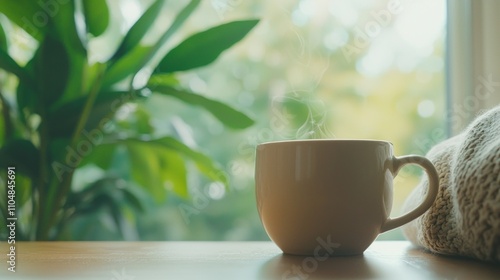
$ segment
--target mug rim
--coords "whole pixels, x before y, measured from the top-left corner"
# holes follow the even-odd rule
[[[337,139],[299,139],[287,140],[283,140],[264,142],[257,145],[258,146],[265,146],[285,144],[289,144],[312,143],[319,143],[323,142],[340,143],[380,143],[389,144],[390,146],[394,146],[392,142],[386,140],[372,139],[367,139],[345,138],[339,138]]]

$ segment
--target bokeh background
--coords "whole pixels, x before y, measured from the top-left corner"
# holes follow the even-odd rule
[[[77,218],[68,226],[62,239],[74,240],[267,240],[256,211],[253,176],[256,145],[268,141],[309,138],[360,138],[389,140],[394,144],[396,155],[413,154],[424,155],[434,145],[447,137],[445,122],[445,40],[446,4],[444,0],[401,1],[395,0],[278,0],[272,1],[208,0],[203,2],[171,44],[175,44],[195,30],[201,30],[228,21],[246,18],[261,18],[260,23],[247,37],[209,66],[182,74],[179,78],[184,85],[193,91],[230,104],[252,117],[257,123],[244,131],[233,131],[224,127],[210,114],[189,105],[161,96],[153,96],[143,103],[123,107],[115,116],[116,126],[130,135],[138,135],[143,127],[152,127],[158,135],[171,134],[208,155],[221,165],[229,180],[229,189],[200,175],[194,166],[188,166],[189,197],[183,198],[172,192],[160,203],[140,188],[133,190],[144,203],[144,212],[124,206],[126,221],[118,229],[107,211],[98,211]],[[104,35],[92,41],[90,53],[96,61],[111,54],[126,31],[152,2],[148,0],[109,0],[111,14],[122,23],[110,26]],[[395,199],[393,215],[397,215],[406,196],[418,182],[421,174],[419,168],[405,167],[395,181]],[[125,172],[123,159],[118,159],[107,171],[89,163],[76,171],[73,189],[82,189],[90,182],[110,172],[121,174]],[[34,43],[14,27],[17,33],[11,53],[20,61],[28,59]],[[173,17],[187,1],[167,1],[160,20],[156,23],[158,29],[171,22]],[[379,239],[403,239],[400,229],[380,235]],[[147,37],[155,38],[154,30]]]

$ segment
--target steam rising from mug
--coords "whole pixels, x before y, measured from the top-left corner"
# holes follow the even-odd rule
[[[310,97],[306,94],[299,95],[296,91],[291,96],[275,97],[271,103],[271,125],[274,132],[282,138],[287,139],[330,139],[335,138],[333,132],[329,129],[327,121],[327,110],[323,101]],[[298,126],[298,129],[294,129]]]

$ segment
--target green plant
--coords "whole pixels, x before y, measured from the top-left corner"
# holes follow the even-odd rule
[[[165,199],[168,184],[170,190],[182,197],[188,197],[186,160],[194,163],[200,172],[211,180],[227,184],[225,173],[209,157],[185,144],[173,135],[158,135],[149,123],[149,114],[140,104],[152,94],[165,95],[206,110],[229,128],[242,129],[253,125],[253,119],[223,103],[186,90],[177,79],[177,73],[210,64],[224,51],[242,39],[259,21],[254,19],[226,23],[192,35],[162,56],[161,49],[178,30],[199,4],[201,0],[193,0],[181,10],[155,43],[147,45],[140,42],[158,17],[164,0],[156,0],[126,33],[115,52],[104,62],[90,63],[88,43],[105,32],[111,19],[106,1],[96,0],[75,1],[65,0],[38,1],[21,0],[1,2],[0,12],[6,16],[11,24],[22,28],[39,43],[30,60],[22,66],[11,57],[9,51],[9,38],[0,23],[0,66],[5,72],[4,77],[18,80],[13,99],[4,92],[0,92],[0,104],[2,112],[0,119],[0,172],[3,192],[6,188],[7,167],[16,166],[16,206],[20,221],[16,231],[18,240],[57,240],[68,222],[75,217],[107,208],[118,226],[123,221],[122,203],[141,210],[141,201],[131,188],[123,187],[124,182],[139,185],[159,202]],[[75,169],[91,164],[105,170],[117,163],[127,162],[128,179],[108,173],[81,189],[72,188]],[[123,107],[130,109],[133,121],[118,120],[112,117]],[[1,223],[5,223],[8,214],[6,200],[0,200]],[[0,90],[7,91],[3,82]],[[159,63],[153,62],[160,55]],[[79,17],[86,20],[74,20]]]

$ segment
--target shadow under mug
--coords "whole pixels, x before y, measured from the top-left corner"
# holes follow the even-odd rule
[[[437,172],[432,163],[424,157],[414,155],[394,157],[392,143],[386,141],[370,140],[295,140],[260,144],[256,150],[256,168],[255,172],[257,208],[263,225],[271,240],[286,253],[297,255],[329,256],[362,254],[380,233],[399,227],[420,216],[431,207],[437,195],[439,184]],[[423,202],[413,210],[397,218],[390,218],[393,199],[393,179],[404,164],[418,164],[428,173],[429,187]]]

